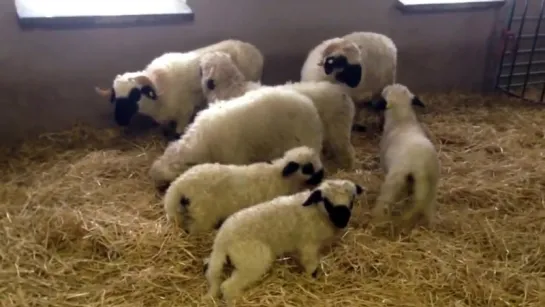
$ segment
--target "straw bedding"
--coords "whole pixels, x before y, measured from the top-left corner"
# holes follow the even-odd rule
[[[339,173],[334,177],[352,179],[368,188],[368,193],[360,202],[347,232],[322,261],[323,272],[316,281],[305,277],[294,259],[280,259],[263,281],[246,291],[241,306],[545,306],[545,110],[505,98],[452,94],[439,95],[422,95],[430,109],[421,117],[432,132],[440,154],[443,175],[438,198],[441,222],[434,231],[417,228],[409,237],[401,238],[372,234],[371,228],[362,228],[365,213],[374,202],[382,177],[376,158],[378,138],[370,132],[353,136],[360,170],[352,173]],[[65,132],[45,135],[14,148],[3,149],[0,172],[0,241],[0,302],[5,306],[202,306],[201,296],[208,290],[201,261],[210,251],[212,235],[190,238],[166,224],[160,200],[146,174],[152,159],[161,153],[164,143],[160,137],[151,135],[130,138],[120,134],[117,129],[99,130],[80,126]]]

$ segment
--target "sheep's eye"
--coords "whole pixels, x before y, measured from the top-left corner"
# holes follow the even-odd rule
[[[208,79],[206,83],[207,88],[210,90],[214,90],[215,88],[215,83],[213,79]]]
[[[157,95],[154,89],[150,86],[143,86],[140,91],[141,91],[142,94],[153,100],[155,100],[157,99]]]
[[[310,163],[306,163],[308,164],[303,165],[302,169],[302,173],[306,175],[310,175],[314,173],[314,168],[312,164]]]

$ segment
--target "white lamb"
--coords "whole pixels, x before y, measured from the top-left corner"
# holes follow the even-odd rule
[[[168,220],[174,221],[191,234],[210,231],[217,227],[230,215],[244,208],[284,195],[290,195],[320,184],[324,176],[324,172],[319,153],[313,149],[305,146],[301,146],[286,151],[284,156],[269,163],[262,162],[246,165],[230,165],[215,163],[207,163],[194,166],[176,179],[170,186],[165,195],[164,204]]]
[[[144,70],[136,72],[129,72],[116,76],[110,89],[95,88],[96,92],[101,95],[109,98],[111,103],[115,105],[114,117],[117,123],[122,126],[128,126],[134,114],[139,113],[150,116],[157,122],[163,125],[171,125],[176,122],[175,138],[182,134],[197,110],[205,108],[206,102],[201,90],[199,71],[199,58],[208,52],[219,51],[228,53],[247,79],[257,81],[262,77],[264,58],[260,51],[253,45],[242,41],[230,39],[185,53],[175,52],[166,53],[153,60]]]
[[[434,146],[427,136],[416,117],[413,106],[425,107],[422,101],[405,86],[400,84],[386,86],[382,93],[382,99],[376,102],[375,107],[380,110],[385,110],[385,121],[382,138],[380,142],[380,157],[382,167],[386,174],[375,206],[372,210],[373,222],[381,222],[389,219],[392,214],[392,206],[407,192],[413,196],[413,206],[408,210],[402,213],[399,220],[407,226],[414,226],[417,216],[423,214],[429,226],[433,224],[436,210],[436,198],[437,188],[440,172],[440,163]]]
[[[286,196],[281,196],[269,201],[241,210],[227,218],[217,233],[213,245],[213,249],[206,267],[206,276],[210,286],[208,296],[217,297],[221,291],[226,301],[230,302],[241,294],[246,287],[257,281],[268,271],[276,257],[293,252],[299,252],[300,262],[309,276],[316,276],[319,264],[319,250],[322,245],[334,238],[337,233],[348,225],[355,198],[363,192],[362,187],[348,180],[330,179],[322,182],[317,188]],[[234,267],[233,274],[222,284],[220,279],[223,267],[226,262],[230,262]]]
[[[287,89],[260,88],[232,100],[228,103],[215,102],[206,109],[199,112],[192,123],[180,139],[168,145],[163,155],[152,164],[149,174],[159,188],[167,185],[192,166],[204,163],[241,164],[269,161],[283,155],[285,151],[298,146],[307,146],[321,152],[322,147],[323,131],[318,112],[309,98],[295,91]]]
[[[301,81],[315,81],[326,80],[331,82],[345,84],[349,89],[352,97],[357,107],[354,129],[362,131],[366,127],[362,124],[362,109],[368,106],[369,101],[379,97],[382,90],[386,85],[395,83],[397,66],[397,48],[390,38],[382,34],[371,32],[354,32],[341,37],[332,38],[324,41],[310,51],[301,71]]]
[[[353,101],[346,93],[346,89],[341,85],[331,83],[327,81],[318,82],[299,82],[273,86],[275,88],[287,88],[295,90],[311,98],[318,111],[324,128],[324,140],[323,147],[325,156],[333,160],[337,163],[332,170],[337,167],[347,170],[352,170],[355,164],[355,151],[351,142],[351,128],[355,112]],[[244,76],[227,54],[218,52],[209,54],[201,59],[202,79],[202,89],[210,104],[218,100],[226,101],[242,95],[248,91],[259,88],[262,84],[251,81],[246,81]]]
[[[241,96],[245,93],[250,90],[259,88],[262,84],[258,81],[249,81],[235,63],[229,54],[224,52],[219,51],[208,53],[200,58],[201,80],[201,86],[204,96],[209,104],[218,100],[226,100]]]

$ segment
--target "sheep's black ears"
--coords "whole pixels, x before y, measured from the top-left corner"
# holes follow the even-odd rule
[[[334,207],[327,210],[328,212],[329,218],[332,223],[338,228],[344,228],[347,226],[351,216],[351,212],[350,211],[347,207],[343,206],[337,206],[339,207]]]
[[[362,74],[362,69],[361,65],[357,64],[350,64],[345,67],[342,72],[337,73],[336,77],[337,81],[341,82],[345,84],[351,88],[356,88],[359,84],[361,80]]]
[[[412,105],[418,106],[424,108],[426,107],[424,103],[418,98],[420,97],[414,96],[412,100]]]
[[[146,86],[142,86],[142,87],[140,90],[142,94],[153,100],[157,100],[157,94],[155,90],[149,85],[144,85]]]
[[[141,96],[141,91],[137,88],[133,88],[130,92],[128,98],[128,99],[133,102],[138,102],[140,100]]]
[[[355,187],[356,185],[356,191],[357,195],[361,195],[362,194],[364,190],[360,185],[356,184]]]
[[[216,86],[214,80],[212,79],[208,79],[206,83],[206,85],[207,89],[212,90],[214,90]]]
[[[387,105],[387,101],[383,98],[385,97],[381,97],[373,102],[372,103],[373,107],[375,110],[382,111],[386,110]]]
[[[298,171],[300,167],[301,166],[297,163],[292,161],[290,161],[284,168],[282,172],[282,176],[285,177],[286,177]]]
[[[314,190],[307,199],[302,205],[303,206],[307,206],[318,203],[322,200],[322,194],[321,190]]]

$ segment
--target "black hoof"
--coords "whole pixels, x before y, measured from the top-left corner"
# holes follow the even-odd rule
[[[208,269],[208,263],[205,263],[203,266],[203,274],[207,274],[206,273]]]
[[[312,273],[312,277],[314,278],[317,278],[318,274],[318,269],[317,269]]]
[[[353,126],[352,124],[352,131],[357,132],[366,132],[367,130],[366,126],[358,124],[354,124]]]

